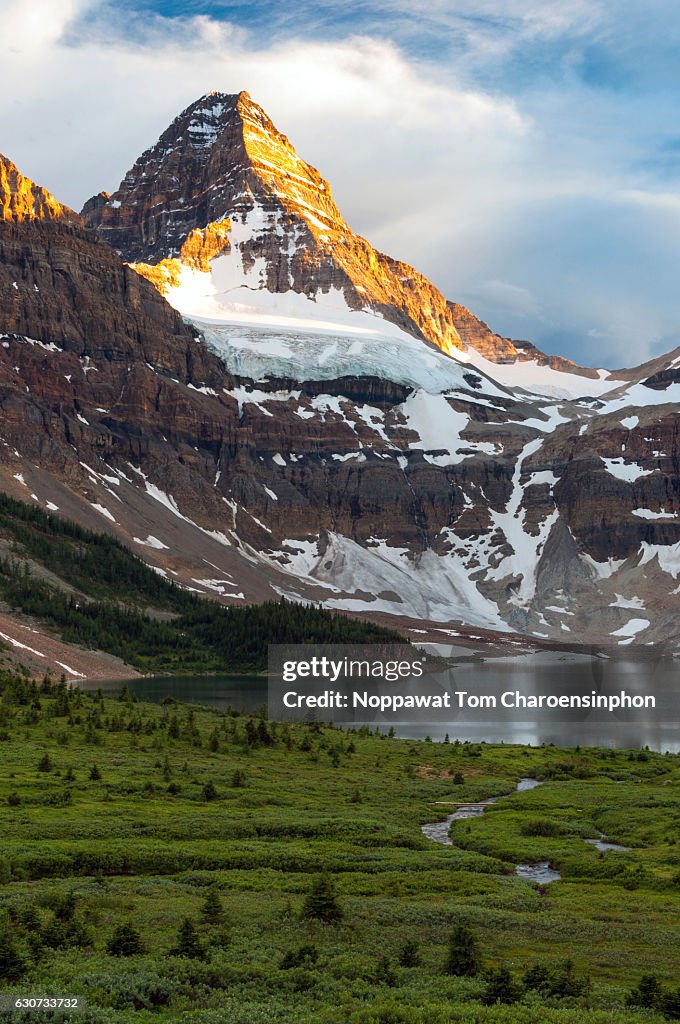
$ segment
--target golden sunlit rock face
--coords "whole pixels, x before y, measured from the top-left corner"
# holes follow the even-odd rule
[[[208,225],[205,229],[195,229],[190,232],[181,248],[179,258],[162,259],[158,264],[146,263],[131,263],[136,272],[148,280],[164,295],[179,284],[180,278],[181,266],[185,265],[205,273],[210,271],[210,260],[230,250],[229,232],[231,228],[230,219]]]
[[[21,173],[11,161],[0,156],[0,296],[0,331],[9,336],[29,337],[79,355],[115,357],[126,364],[131,355],[162,366],[171,366],[176,377],[186,365],[187,348],[195,361],[193,332],[146,281],[122,264],[116,253],[85,226],[80,216]],[[38,382],[31,377],[27,387],[34,387]]]
[[[0,154],[0,220],[8,222],[18,222],[51,219],[63,219],[74,222],[79,220],[76,214],[67,207],[62,205],[47,191],[24,176],[8,158]]]
[[[84,219],[144,276],[166,293],[177,279],[182,264],[207,271],[211,259],[229,250],[234,228],[238,228],[238,249],[245,268],[264,260],[264,287],[275,294],[291,290],[310,297],[333,288],[341,290],[350,309],[370,308],[402,328],[450,353],[463,348],[453,317],[444,297],[422,274],[378,252],[346,224],[332,197],[330,186],[313,167],[300,158],[291,144],[245,91],[235,95],[215,93],[203,97],[178,116],[155,145],[141,156],[111,197],[103,193],[89,200],[83,210]]]

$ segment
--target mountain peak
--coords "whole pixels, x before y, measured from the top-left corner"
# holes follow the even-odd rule
[[[0,153],[0,220],[7,222],[15,222],[62,219],[67,220],[78,220],[77,215],[71,210],[57,201],[52,194],[22,174],[11,160]]]
[[[267,209],[280,208],[287,196],[316,212],[341,222],[340,215],[330,198],[330,188],[315,170],[298,157],[292,145],[245,90],[233,95],[215,91],[205,94],[185,108],[125,175],[117,191],[103,200],[101,194],[86,203],[81,215],[129,262],[153,262],[178,256],[189,234],[259,205]]]
[[[244,109],[252,105],[256,105],[247,91],[242,90],[237,93],[226,93],[216,89],[208,92],[193,101],[176,116],[173,123],[180,122],[192,117],[199,112],[219,117],[223,112],[229,110],[234,111],[240,108]]]
[[[227,137],[221,144],[229,145],[233,136],[248,135],[247,125],[254,126],[259,124],[274,136],[280,134],[261,108],[245,90],[232,94],[212,90],[191,103],[178,114],[170,125],[161,135],[157,143],[145,152],[135,165],[157,155],[160,147],[163,156],[172,156],[170,149],[176,150],[185,145],[209,155],[213,147],[218,143],[223,132],[227,132]],[[136,168],[132,168],[123,181],[127,181]]]
[[[315,302],[318,295],[331,293],[350,311],[367,310],[449,353],[461,349],[461,341],[443,296],[416,271],[379,253],[348,227],[332,197],[331,187],[315,168],[298,155],[293,145],[245,90],[235,94],[209,92],[186,107],[125,175],[117,191],[107,198],[101,194],[87,202],[81,215],[119,254],[171,298],[170,291],[178,287],[183,268],[209,274],[214,261],[222,259],[219,290],[231,304],[259,292],[280,294],[292,292]],[[196,281],[199,291],[205,291],[206,281]],[[187,312],[177,296],[177,307]]]
[[[247,101],[251,98],[249,93],[245,90],[241,90],[237,93],[226,93],[218,89],[212,89],[191,103],[185,110],[188,110],[200,103],[209,99],[217,99],[222,102],[236,102],[240,100]]]

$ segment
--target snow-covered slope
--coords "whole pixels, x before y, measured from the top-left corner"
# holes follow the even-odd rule
[[[493,362],[476,352],[468,350],[467,356],[479,369],[492,376],[500,383],[513,391],[518,389],[548,398],[561,399],[574,399],[602,396],[622,386],[621,380],[612,378],[609,370],[598,369],[596,378],[563,371],[532,359],[508,363]]]
[[[266,274],[265,287],[272,293],[296,292],[307,296],[340,288],[350,309],[371,308],[407,332],[448,352],[463,348],[450,308],[437,288],[414,269],[379,252],[348,226],[333,200],[329,183],[296,153],[292,145],[245,91],[237,95],[215,94],[202,97],[183,111],[131,168],[112,197],[103,192],[86,203],[82,215],[124,257],[162,289],[183,265],[204,268],[208,261],[238,248],[246,267],[258,262]]]
[[[222,357],[231,372],[258,380],[265,377],[290,379],[294,381],[317,380],[335,380],[342,377],[374,376],[387,381],[422,389],[432,394],[458,389],[468,391],[479,388],[485,396],[507,397],[506,393],[490,380],[396,329],[382,331],[382,322],[372,315],[358,313],[354,330],[335,325],[329,320],[311,320],[282,316],[279,326],[262,326],[258,315],[250,319],[243,316],[234,321],[188,318],[200,331],[209,347]]]
[[[266,231],[276,227],[278,215],[256,207],[232,220],[229,236],[230,247],[201,268],[180,263],[167,277],[162,288],[168,301],[200,329],[208,345],[224,358],[230,371],[257,379],[266,376],[305,380],[371,375],[436,393],[454,388],[470,389],[468,367],[402,329],[369,306],[349,308],[344,290],[335,286],[311,291],[309,295],[290,288],[282,292],[267,289],[268,267],[266,258],[250,259],[246,243],[258,242]],[[478,375],[472,378],[488,394],[503,394],[493,382]],[[290,238],[282,231],[277,231],[284,251],[290,247]]]
[[[265,248],[266,240],[273,231],[280,243],[284,257],[295,251],[295,231],[286,230],[281,215],[256,204],[248,211],[231,217],[226,235],[230,246],[201,265],[185,262],[158,265],[155,278],[170,304],[200,328],[207,342],[223,357],[234,372],[256,378],[266,374],[297,379],[329,379],[335,376],[371,374],[436,393],[467,385],[460,364],[482,372],[484,393],[500,394],[494,380],[505,388],[556,399],[571,399],[600,396],[622,385],[620,380],[611,380],[607,370],[600,370],[596,378],[567,373],[530,359],[508,364],[495,363],[473,350],[451,349],[449,355],[406,332],[369,305],[350,307],[345,290],[335,286],[303,292],[295,290],[290,279],[285,290],[269,290],[270,268],[266,256],[252,258],[251,249]]]

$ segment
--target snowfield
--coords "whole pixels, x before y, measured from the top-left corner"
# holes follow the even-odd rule
[[[295,381],[316,380],[333,380],[343,377],[371,376],[423,390],[432,395],[454,390],[470,393],[473,389],[465,375],[474,374],[483,395],[507,398],[506,392],[492,381],[436,349],[409,335],[370,313],[356,312],[356,319],[363,325],[354,333],[343,326],[324,323],[323,328],[303,321],[296,323],[287,318],[277,327],[262,324],[258,318],[231,320],[214,320],[185,315],[199,330],[208,346],[222,358],[232,373],[257,380],[278,377]]]
[[[566,638],[579,632],[578,605],[559,588],[549,604],[545,581],[555,569],[543,556],[553,537],[564,537],[564,526],[552,497],[561,471],[531,460],[558,429],[596,440],[599,417],[614,413],[618,424],[629,435],[640,426],[639,410],[680,400],[680,383],[661,391],[613,378],[608,370],[595,370],[591,376],[557,370],[531,359],[511,364],[494,364],[472,349],[449,355],[404,331],[368,307],[351,310],[340,288],[305,296],[291,289],[273,294],[267,289],[270,269],[264,256],[244,259],[242,248],[250,240],[278,235],[282,261],[277,280],[285,288],[286,261],[297,252],[296,227],[258,206],[232,218],[228,249],[211,261],[209,272],[179,263],[178,283],[165,296],[234,375],[254,381],[223,388],[243,408],[254,404],[266,418],[277,415],[276,403],[291,403],[293,415],[325,424],[338,417],[356,434],[356,450],[331,453],[331,464],[361,466],[371,458],[394,459],[408,480],[412,461],[452,471],[475,459],[497,460],[511,475],[511,492],[503,507],[492,503],[471,484],[462,489],[466,510],[480,498],[487,507],[487,524],[472,538],[466,524],[458,537],[455,519],[419,553],[394,545],[383,535],[361,543],[335,532],[274,542],[275,515],[280,514],[286,490],[277,486],[276,471],[290,487],[290,472],[299,455],[284,450],[267,455],[274,474],[263,489],[267,502],[259,517],[223,497],[232,510],[233,525],[210,534],[250,564],[264,567],[275,591],[301,601],[313,586],[325,607],[421,617],[432,622],[457,621],[506,633],[518,628],[540,638]],[[636,556],[600,561],[577,549],[571,534],[571,568],[581,587],[602,591],[602,629],[612,643],[633,645],[650,621],[632,617],[622,624],[622,611],[646,609],[649,591],[625,576],[636,568],[674,582],[680,571],[679,545],[643,544]],[[299,387],[306,381],[335,381],[369,376],[411,389],[406,398],[389,409],[345,397]],[[604,472],[631,487],[658,472],[653,463],[628,457],[627,441],[600,458]],[[679,516],[668,506],[639,500],[630,518],[671,525]],[[238,536],[237,516],[247,516],[272,537],[272,547],[255,549]],[[144,478],[145,492],[189,525],[196,525],[168,494]],[[221,576],[195,576],[191,581],[222,596],[233,596],[234,583]],[[163,543],[150,535],[135,542],[158,550]],[[216,396],[213,388],[198,383],[190,385],[207,396]],[[540,486],[547,488],[547,497],[536,497]],[[536,501],[547,502],[537,517]],[[406,443],[400,426],[412,433]],[[94,505],[102,515],[110,514],[104,506]],[[279,379],[273,391],[265,385]]]
[[[246,241],[276,234],[280,240],[282,256],[291,256],[296,250],[295,230],[281,222],[280,215],[257,206],[232,218],[229,233],[230,249],[212,260],[209,272],[180,264],[179,283],[167,292],[166,299],[202,332],[207,344],[223,357],[231,371],[258,379],[266,374],[300,380],[370,375],[413,386],[434,394],[457,388],[471,389],[463,374],[481,370],[483,394],[504,396],[506,387],[556,399],[599,396],[622,384],[608,379],[608,371],[599,370],[593,379],[562,372],[529,360],[512,365],[496,365],[472,350],[448,355],[407,333],[369,308],[358,310],[349,308],[342,290],[335,288],[309,296],[291,290],[273,293],[267,286],[267,262],[264,256],[245,263],[241,248]]]

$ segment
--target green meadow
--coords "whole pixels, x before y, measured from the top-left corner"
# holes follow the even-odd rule
[[[3,995],[80,996],[87,1008],[58,1017],[86,1022],[183,1021],[204,1024],[531,1024],[608,1024],[665,1021],[680,1015],[680,757],[650,752],[418,742],[309,724],[287,726],[232,713],[174,703],[138,703],[125,691],[115,700],[4,674],[0,710],[0,970]],[[446,817],[456,803],[508,794],[481,817],[453,823],[449,848],[426,839],[419,826]],[[543,887],[515,876],[515,864],[549,860],[563,879]],[[584,840],[601,834],[632,849],[602,853]],[[544,785],[527,792],[514,792],[520,777],[537,777]],[[46,1019],[49,1015],[11,1011],[6,1019]],[[461,942],[469,944],[475,955],[461,959]]]

